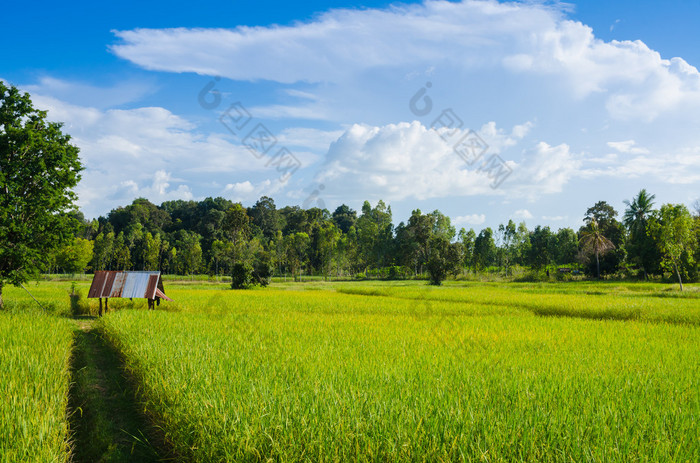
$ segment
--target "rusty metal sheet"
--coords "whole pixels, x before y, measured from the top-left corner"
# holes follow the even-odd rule
[[[105,285],[102,291],[101,296],[102,297],[110,297],[114,283],[114,281],[117,276],[118,272],[113,271],[109,271],[111,272],[108,272],[105,281]]]
[[[117,298],[121,297],[125,279],[126,279],[126,272],[116,272],[115,277],[109,291],[109,297],[113,297]]]
[[[173,302],[172,301],[172,299],[171,299],[164,294],[160,289],[157,289],[156,292],[155,296],[159,297],[162,299]]]
[[[156,293],[158,280],[160,279],[160,276],[156,274],[150,274],[149,277],[146,291],[144,296],[149,299],[154,299]]]
[[[161,294],[164,299],[171,300],[165,296],[160,272],[154,271],[96,271],[88,294],[88,298],[97,298],[101,297],[108,298],[112,297],[117,298],[147,298],[151,299],[155,298],[157,294]]]
[[[104,284],[106,276],[107,271],[96,271],[94,275],[92,283],[88,293],[88,298],[97,298],[101,297],[102,291]]]

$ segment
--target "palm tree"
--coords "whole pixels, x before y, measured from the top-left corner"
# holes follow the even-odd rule
[[[649,195],[645,189],[642,189],[635,198],[631,202],[627,200],[624,201],[627,207],[625,212],[623,221],[625,225],[631,233],[641,233],[642,235],[646,234],[646,226],[647,220],[653,209],[655,195]]]
[[[615,245],[607,238],[603,235],[596,220],[591,218],[588,224],[588,229],[582,232],[580,242],[584,253],[589,255],[594,253],[596,258],[597,278],[600,279],[600,267],[599,256],[615,248]]]
[[[653,210],[655,195],[649,195],[645,189],[642,189],[635,198],[631,202],[626,200],[624,202],[627,207],[624,216],[623,221],[630,234],[631,240],[639,250],[635,252],[644,272],[645,280],[648,279],[647,270],[643,256],[644,253],[642,249],[646,240],[646,235],[647,221]]]

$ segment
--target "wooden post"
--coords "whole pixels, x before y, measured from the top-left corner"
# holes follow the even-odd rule
[[[105,298],[105,314],[107,313],[108,307],[108,299],[110,298]]]
[[[101,316],[102,316],[102,299],[100,296],[99,301],[99,308],[98,315]]]

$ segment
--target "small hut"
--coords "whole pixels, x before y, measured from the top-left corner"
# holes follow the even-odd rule
[[[96,271],[88,294],[88,298],[99,298],[99,315],[102,315],[102,298],[105,298],[105,313],[108,308],[108,298],[144,298],[148,300],[148,309],[154,309],[155,305],[159,305],[161,299],[173,301],[165,295],[164,290],[161,273],[157,271]]]

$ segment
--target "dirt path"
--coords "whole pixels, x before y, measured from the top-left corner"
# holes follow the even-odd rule
[[[123,373],[120,358],[112,346],[104,340],[95,326],[95,321],[90,319],[81,319],[76,321],[77,327],[75,338],[69,405],[70,415],[69,421],[71,430],[74,462],[149,462],[171,460],[163,457],[162,446],[154,446],[151,442],[155,439],[153,429],[138,408],[133,387]]]

